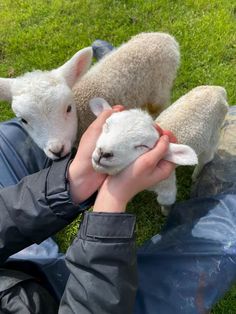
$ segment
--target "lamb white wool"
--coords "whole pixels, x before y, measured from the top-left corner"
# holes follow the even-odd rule
[[[213,158],[218,142],[220,128],[228,109],[225,89],[217,86],[201,86],[192,90],[160,114],[156,121],[162,128],[170,130],[175,134],[180,144],[171,144],[165,159],[173,162],[179,165],[193,165],[199,163],[194,173],[195,177],[202,167]],[[159,137],[158,132],[154,126],[154,122],[148,114],[138,109],[132,109],[130,110],[112,114],[106,121],[103,127],[103,131],[97,142],[95,150],[92,157],[93,166],[96,171],[113,175],[125,168],[138,157],[152,148],[155,144]],[[175,172],[167,179],[150,188],[158,194],[157,200],[161,205],[170,206],[176,201],[176,183]],[[98,115],[103,109],[103,106],[107,108],[108,104],[103,105],[105,101],[100,99],[96,99],[91,102],[90,108]]]
[[[13,110],[35,142],[42,148],[48,157],[54,159],[60,158],[69,153],[75,141],[79,139],[94,118],[88,106],[89,100],[94,97],[103,97],[108,100],[110,104],[122,104],[129,108],[135,106],[139,107],[151,104],[154,111],[161,111],[168,103],[173,82],[179,63],[180,56],[178,44],[172,36],[164,33],[143,33],[136,36],[97,63],[85,74],[90,66],[92,58],[92,49],[88,47],[76,53],[72,58],[59,68],[51,71],[35,71],[13,79],[0,78],[0,99],[11,101]]]

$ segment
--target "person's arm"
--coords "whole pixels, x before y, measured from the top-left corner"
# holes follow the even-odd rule
[[[0,189],[0,264],[1,266],[8,257],[33,243],[40,243],[48,237],[54,234],[66,226],[82,212],[94,203],[96,190],[100,187],[106,176],[95,173],[92,167],[91,160],[91,155],[94,149],[97,137],[99,136],[103,123],[111,115],[112,109],[105,112],[97,119],[91,125],[82,137],[76,156],[71,163],[70,157],[66,157],[58,161],[53,162],[52,166],[39,172],[26,177],[16,185]]]
[[[81,314],[118,314],[122,313],[129,314],[133,313],[137,284],[136,252],[134,235],[135,217],[125,213],[126,207],[129,200],[136,194],[142,190],[153,185],[169,176],[174,169],[174,165],[167,161],[161,160],[166,153],[169,145],[167,136],[161,138],[155,148],[151,151],[138,158],[133,164],[116,176],[106,178],[99,192],[95,202],[93,212],[85,214],[84,218],[77,237],[67,252],[66,261],[70,274],[60,306],[59,313],[64,314],[80,313]]]
[[[0,265],[11,255],[17,252],[33,243],[39,243],[60,230],[70,223],[80,213],[90,206],[95,201],[93,197],[79,205],[74,204],[70,196],[68,182],[66,178],[67,168],[71,158],[67,157],[62,160],[53,163],[52,166],[39,172],[26,177],[17,184],[0,190]]]
[[[61,303],[59,313],[64,314],[76,313],[85,314],[100,313],[98,314],[132,313],[137,287],[136,250],[134,233],[135,221],[134,215],[128,214],[118,214],[104,213],[86,212],[77,237],[67,253],[66,260],[70,275]]]

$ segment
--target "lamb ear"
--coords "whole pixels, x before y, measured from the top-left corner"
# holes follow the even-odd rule
[[[3,100],[10,101],[12,100],[12,96],[11,87],[14,79],[4,78],[0,78],[0,99]]]
[[[186,145],[176,144],[170,143],[169,148],[169,150],[164,159],[172,162],[178,165],[193,165],[198,164],[198,158],[195,152],[191,147]]]
[[[97,97],[99,98],[94,98],[90,100],[89,105],[89,106],[91,110],[96,116],[100,115],[103,111],[108,109],[112,109],[112,108],[105,99],[101,98]]]
[[[64,77],[69,87],[72,88],[73,86],[80,77],[87,72],[91,64],[93,55],[92,49],[90,46],[79,51],[69,60],[63,65],[54,71],[56,71],[57,72]]]

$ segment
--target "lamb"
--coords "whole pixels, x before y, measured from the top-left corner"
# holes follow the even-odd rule
[[[92,51],[91,47],[80,50],[72,58],[59,68],[49,71],[34,71],[13,79],[0,78],[0,99],[12,102],[12,110],[21,121],[28,133],[49,158],[56,159],[64,156],[70,152],[75,141],[79,139],[82,134],[94,118],[88,106],[89,100],[94,97],[104,97],[111,104],[124,104],[127,108],[152,105],[155,112],[160,111],[168,104],[170,93],[179,63],[180,56],[178,42],[168,34],[155,32],[153,33],[142,33],[136,36],[116,50],[103,58],[100,62],[91,67],[89,71],[85,74],[90,66],[92,58]]]
[[[79,123],[80,129],[83,133],[89,124],[93,121],[94,117],[88,106],[91,99],[95,97],[100,97],[105,99],[110,105],[121,104],[129,108],[147,106],[151,113],[156,115],[162,111],[169,104],[171,88],[176,75],[180,57],[179,48],[178,44],[173,37],[165,33],[151,32],[153,33],[142,33],[135,36],[129,41],[115,51],[110,53],[98,63],[84,76],[79,80],[74,89],[76,103],[79,104]]]
[[[204,165],[212,159],[216,150],[219,137],[220,128],[228,109],[227,98],[225,89],[218,86],[199,86],[190,91],[161,113],[154,122],[149,114],[138,109],[134,109],[113,114],[107,119],[102,132],[96,144],[96,147],[92,156],[92,161],[94,169],[99,172],[114,175],[121,171],[142,154],[149,150],[154,146],[160,135],[154,125],[156,122],[161,128],[170,130],[176,135],[179,144],[170,144],[169,151],[164,159],[174,162],[178,165],[191,165],[198,164],[194,171],[193,177],[195,178]],[[175,202],[177,190],[175,172],[169,177],[150,189],[158,194],[157,200],[162,207],[163,214],[167,214],[167,210]],[[90,105],[92,111],[98,115],[103,109],[109,106],[104,100],[98,99],[94,99]]]

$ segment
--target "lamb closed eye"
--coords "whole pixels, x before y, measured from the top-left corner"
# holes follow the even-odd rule
[[[150,149],[147,145],[141,144],[140,145],[136,145],[135,148],[135,149],[140,148],[145,148]]]

